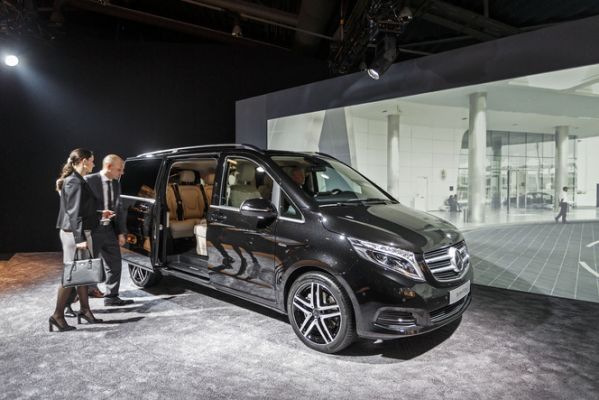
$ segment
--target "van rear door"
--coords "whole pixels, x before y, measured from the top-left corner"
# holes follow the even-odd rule
[[[151,157],[149,158],[136,158],[128,159],[125,163],[125,172],[121,179],[121,196],[122,210],[126,213],[127,227],[127,250],[123,251],[122,257],[124,261],[134,265],[153,272],[155,266],[160,265],[161,254],[163,250],[160,238],[160,233],[162,225],[161,207],[159,207],[161,200],[156,190],[161,172],[164,167],[164,159],[159,157]]]

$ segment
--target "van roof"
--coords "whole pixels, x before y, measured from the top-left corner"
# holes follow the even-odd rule
[[[199,151],[219,151],[229,149],[240,149],[253,151],[262,154],[266,154],[270,156],[275,155],[315,155],[326,156],[332,158],[336,158],[321,152],[299,152],[279,150],[263,150],[256,146],[248,144],[237,144],[233,143],[231,144],[220,144],[200,145],[166,149],[143,153],[130,158],[152,157],[157,156],[161,156],[173,154],[180,154],[193,153]]]
[[[255,151],[263,154],[263,150],[262,150],[256,146],[247,144],[211,144],[209,145],[199,145],[183,147],[167,149],[159,150],[140,154],[135,157],[148,157],[178,153],[184,153],[193,152],[199,150],[211,150],[234,149],[246,149]]]

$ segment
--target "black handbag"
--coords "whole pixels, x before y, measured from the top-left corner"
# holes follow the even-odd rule
[[[72,261],[64,264],[64,267],[62,279],[62,286],[65,287],[83,286],[95,284],[103,282],[105,279],[105,274],[103,262],[102,258],[93,258],[91,251],[88,249],[89,258],[85,259],[79,257],[83,251],[78,249],[75,254],[75,259]]]

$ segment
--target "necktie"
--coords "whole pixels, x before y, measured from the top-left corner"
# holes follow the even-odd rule
[[[109,210],[113,210],[113,195],[112,184],[112,180],[108,180],[110,181],[107,181],[108,193],[108,208]]]

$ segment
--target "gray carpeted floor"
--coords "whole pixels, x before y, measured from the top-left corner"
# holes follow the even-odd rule
[[[316,353],[303,346],[282,316],[234,298],[173,279],[167,279],[150,292],[135,289],[124,275],[122,296],[136,299],[135,305],[109,310],[103,307],[101,300],[92,300],[97,316],[108,320],[106,324],[80,327],[76,332],[48,333],[47,319],[52,311],[60,268],[59,254],[17,254],[8,262],[0,263],[0,399],[32,398],[39,399],[83,398],[104,399],[230,399],[258,398],[263,399],[394,399],[412,397],[425,399],[597,399],[599,382],[599,304],[582,302],[474,285],[472,305],[459,323],[427,335],[377,344],[364,341],[355,344],[342,354],[333,356]]]

